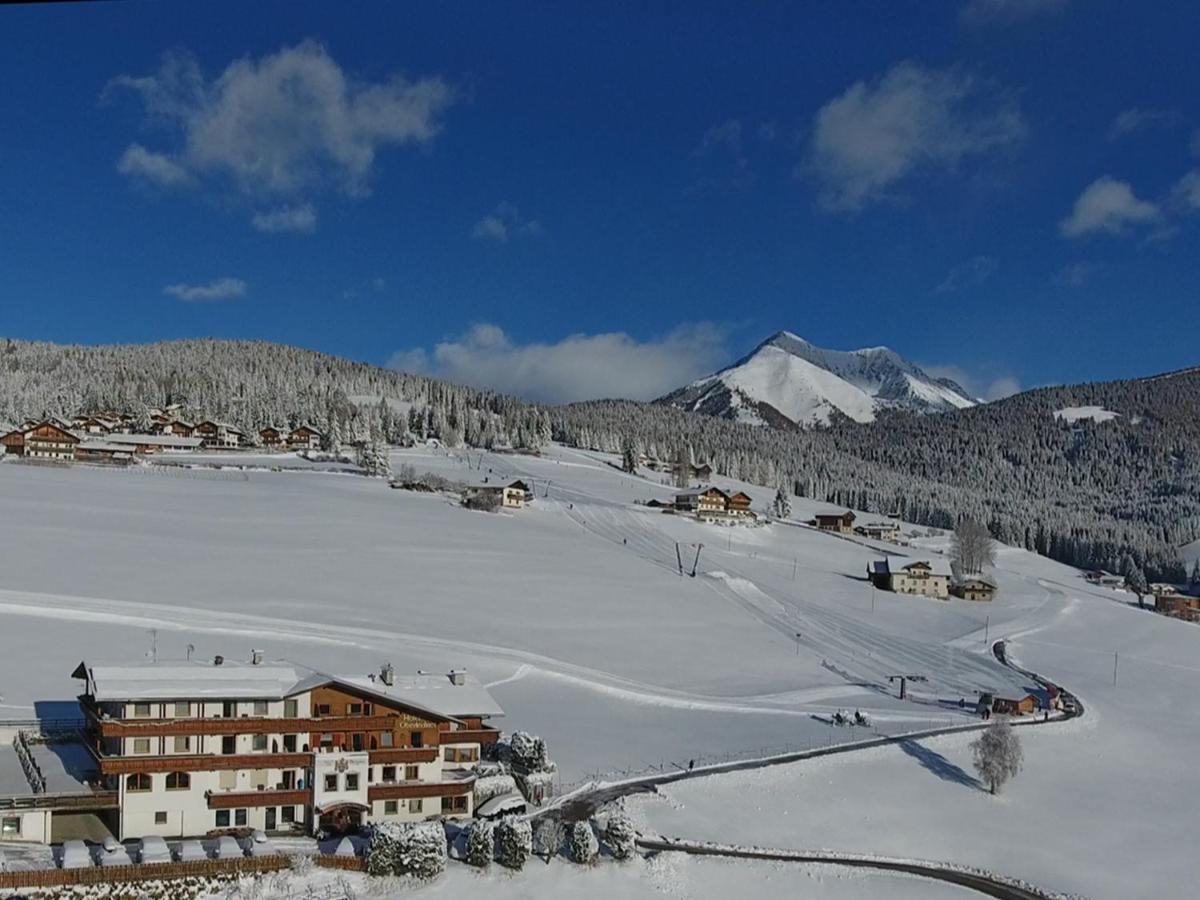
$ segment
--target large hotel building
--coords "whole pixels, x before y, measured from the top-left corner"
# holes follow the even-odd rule
[[[244,829],[313,833],[340,830],[379,821],[414,821],[438,816],[471,817],[475,770],[483,745],[497,741],[501,732],[485,722],[504,713],[485,688],[464,671],[402,676],[389,665],[368,676],[330,675],[284,661],[267,662],[257,652],[250,661],[172,661],[90,665],[82,662],[73,675],[85,682],[80,701],[86,720],[86,736],[105,793],[115,792],[116,803],[107,823],[118,839],[151,835],[178,837]]]

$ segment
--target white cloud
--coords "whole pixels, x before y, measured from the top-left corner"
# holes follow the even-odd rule
[[[967,159],[1019,142],[1027,132],[1025,122],[1013,99],[957,68],[937,70],[906,60],[873,82],[859,81],[825,105],[815,115],[806,166],[820,184],[819,202],[827,209],[852,212],[886,196],[901,180],[923,168],[953,169]]]
[[[961,21],[966,25],[1007,24],[1033,18],[1040,15],[1062,11],[1067,6],[1068,0],[969,0],[962,9],[960,15]]]
[[[1092,233],[1121,234],[1131,226],[1156,222],[1159,218],[1159,208],[1153,203],[1138,199],[1129,183],[1105,175],[1090,184],[1078,197],[1070,214],[1059,223],[1060,233],[1066,237],[1077,237]]]
[[[573,334],[553,343],[516,344],[499,326],[479,323],[457,339],[438,343],[431,352],[415,349],[396,353],[388,363],[392,368],[436,376],[451,381],[500,390],[540,402],[555,403],[604,398],[654,399],[715,370],[728,359],[722,333],[714,325],[700,324],[682,326],[659,338],[642,342],[625,333]]]
[[[244,58],[231,63],[217,78],[207,79],[192,55],[180,52],[167,55],[157,73],[141,77],[123,75],[111,80],[101,97],[106,101],[122,91],[133,91],[142,101],[149,123],[167,128],[171,138],[169,148],[150,151],[134,143],[126,151],[119,168],[128,174],[156,173],[160,183],[184,173],[196,181],[230,186],[249,198],[297,198],[308,192],[332,187],[353,196],[367,193],[378,153],[387,146],[428,144],[441,129],[441,116],[454,100],[451,88],[438,76],[409,80],[397,75],[381,81],[359,81],[347,74],[319,43],[307,41],[258,59]]]
[[[540,235],[543,230],[539,220],[524,218],[515,206],[506,202],[501,202],[494,212],[484,216],[473,225],[471,234],[473,238],[504,243],[511,237]]]
[[[952,267],[940,283],[935,287],[935,293],[951,293],[983,284],[994,274],[998,267],[998,262],[994,257],[983,255],[978,255],[967,261]]]
[[[207,302],[234,298],[244,296],[247,290],[247,283],[241,279],[229,277],[216,278],[207,284],[195,285],[180,283],[164,286],[163,292],[186,302]]]
[[[302,203],[297,205],[286,204],[266,212],[256,212],[252,219],[253,228],[263,232],[272,233],[286,232],[311,233],[316,230],[317,212],[311,203]]]
[[[972,397],[989,402],[1019,393],[1022,389],[1019,379],[1014,376],[1006,374],[981,374],[971,372],[958,365],[945,363],[921,364],[923,370],[934,377],[947,378],[957,383]]]
[[[1193,169],[1183,176],[1175,185],[1172,191],[1172,199],[1176,205],[1189,212],[1200,210],[1200,169]]]
[[[1108,139],[1114,141],[1139,131],[1154,127],[1170,126],[1179,120],[1179,114],[1176,110],[1162,109],[1145,109],[1133,107],[1121,111],[1114,119],[1109,128]]]
[[[191,183],[192,177],[185,168],[164,154],[149,151],[140,144],[135,143],[127,147],[118,161],[117,168],[121,174],[166,188],[183,186]]]
[[[1065,265],[1058,270],[1051,279],[1053,284],[1061,287],[1078,288],[1083,286],[1103,268],[1097,263],[1085,261],[1080,261]]]

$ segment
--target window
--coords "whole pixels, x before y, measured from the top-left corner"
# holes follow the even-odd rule
[[[188,773],[184,772],[172,772],[167,774],[166,779],[166,790],[187,790],[190,786],[190,777]]]
[[[151,775],[144,773],[135,773],[126,777],[126,792],[143,792],[150,791],[152,787]]]
[[[419,731],[413,731],[411,734],[410,745],[415,748],[419,748],[423,746],[422,733]]]
[[[330,714],[330,708],[329,704],[317,704],[317,716],[326,716]]]
[[[465,813],[467,808],[467,798],[464,796],[456,797],[443,797],[441,805],[443,813]]]
[[[352,734],[352,747],[353,751],[358,752],[363,750],[363,734],[359,733]]]
[[[384,804],[384,813],[387,815],[394,815],[398,813],[398,801],[394,800],[387,800]]]
[[[347,705],[347,715],[357,716],[363,714],[363,705],[360,703],[351,703]]]
[[[371,703],[363,703],[363,714],[370,717],[373,713],[373,708]]]
[[[335,774],[329,774],[324,777],[324,789],[329,792],[336,792],[338,789],[338,776]]]
[[[236,751],[236,736],[232,735],[222,736],[222,754],[234,754]]]
[[[408,809],[410,813],[421,813],[423,808],[423,800],[420,798],[411,798],[408,802]]]
[[[133,738],[133,753],[138,754],[146,754],[150,753],[150,738]]]
[[[382,747],[387,748],[394,746],[394,736],[392,732],[383,732],[380,736],[380,743]]]
[[[295,699],[284,701],[284,711],[283,713],[285,718],[298,718],[298,703]]]
[[[156,825],[163,825],[167,824],[167,811],[156,811],[154,820]]]
[[[268,740],[266,734],[257,734],[252,736],[252,747],[255,752],[262,752],[267,750],[268,744]]]
[[[255,789],[265,790],[267,788],[269,779],[267,769],[259,769],[252,772],[252,784]]]
[[[174,717],[186,717],[190,716],[190,702],[176,702],[174,705]]]
[[[333,734],[320,734],[320,748],[323,750],[331,750],[333,747]]]
[[[409,765],[405,767],[405,781],[414,781],[419,779],[419,767],[416,765]]]
[[[358,790],[359,784],[359,775],[356,773],[347,773],[345,781],[345,789],[348,791],[354,791]]]
[[[284,735],[283,740],[283,747],[285,752],[292,753],[296,753],[297,741],[297,737],[294,733],[289,735]]]
[[[237,774],[236,770],[220,770],[218,776],[218,785],[221,790],[232,790],[236,788],[237,780]]]
[[[18,817],[4,817],[0,822],[0,835],[11,837],[19,836],[21,832],[21,819]]]
[[[390,766],[382,766],[382,773],[381,777],[383,782],[387,783],[396,781],[396,766],[392,765]]]
[[[187,753],[190,749],[190,738],[186,736],[175,736],[173,742],[174,753]]]
[[[223,709],[222,716],[228,718],[235,717],[237,713],[237,706],[236,702],[226,701],[223,704]]]
[[[247,823],[247,809],[237,809],[235,811],[234,822],[236,826],[245,826]],[[462,799],[464,803],[464,809],[465,807],[465,798],[454,798],[457,799]]]
[[[286,823],[293,823],[295,820],[295,806],[285,806],[280,808],[281,820]]]
[[[216,827],[221,828],[229,827],[230,823],[230,810],[220,810],[216,812],[215,819]]]
[[[133,706],[133,715],[136,717],[149,717],[151,714],[151,704],[147,703],[135,703]]]
[[[256,700],[253,704],[253,714],[256,716],[264,716],[268,715],[268,702],[264,700]]]

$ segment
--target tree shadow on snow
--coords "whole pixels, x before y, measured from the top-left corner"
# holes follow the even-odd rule
[[[904,740],[897,743],[902,751],[916,760],[923,767],[943,780],[982,790],[985,788],[979,780],[934,750],[911,740]]]

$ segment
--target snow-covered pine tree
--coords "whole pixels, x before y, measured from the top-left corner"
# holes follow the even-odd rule
[[[493,822],[485,819],[475,819],[467,829],[466,854],[466,861],[471,865],[483,868],[489,866],[493,860],[494,852]]]
[[[565,829],[562,823],[557,817],[550,815],[539,819],[533,830],[533,852],[540,856],[548,863],[556,856],[562,847],[565,839]]]
[[[447,842],[444,827],[440,821],[427,821],[406,824],[399,833],[398,847],[396,856],[399,874],[407,874],[423,880],[431,880],[444,873],[447,862]]]
[[[788,493],[782,484],[777,489],[773,504],[773,510],[776,517],[780,519],[785,519],[791,516],[791,503]]]
[[[590,820],[572,822],[568,827],[567,842],[567,850],[569,858],[573,861],[580,864],[589,864],[593,862],[598,852],[599,846],[593,827]]]
[[[397,822],[380,822],[373,827],[365,856],[367,873],[376,876],[383,876],[397,874],[399,870],[398,858],[402,826]]]
[[[527,820],[514,816],[506,816],[496,825],[494,835],[496,860],[505,867],[518,870],[524,866],[532,849],[532,828]]]
[[[614,858],[618,860],[625,860],[630,858],[636,853],[636,831],[628,814],[622,805],[616,808],[609,816],[604,832],[605,840]]]

